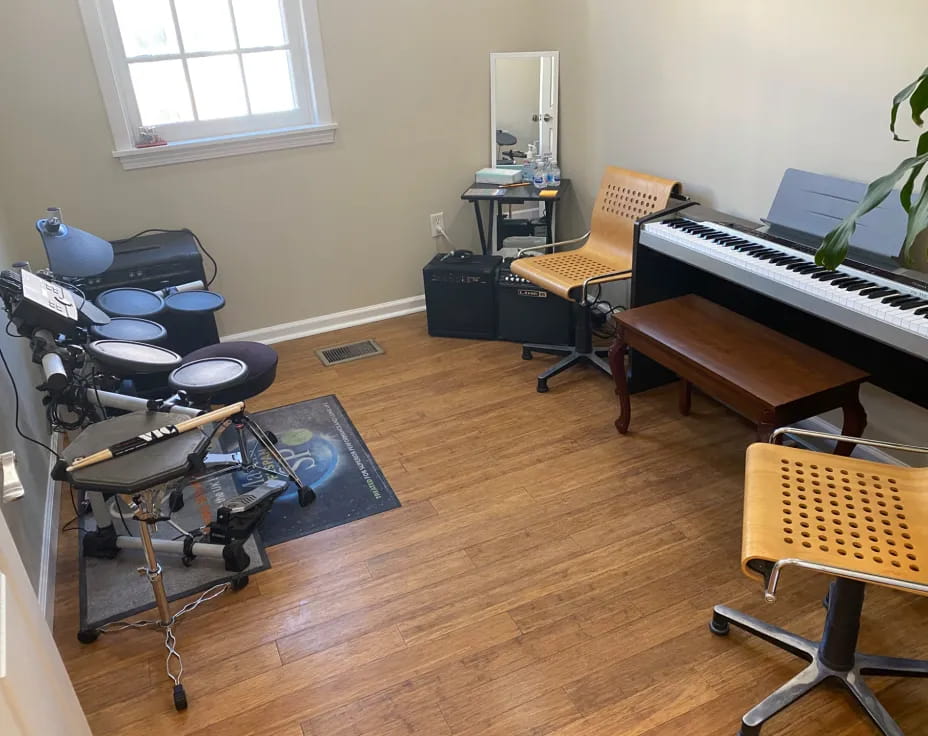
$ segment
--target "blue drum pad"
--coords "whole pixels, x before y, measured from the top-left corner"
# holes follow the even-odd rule
[[[264,430],[273,432],[279,440],[277,446],[303,481],[316,491],[316,500],[306,508],[299,506],[294,484],[277,500],[259,528],[264,545],[271,546],[398,507],[400,502],[337,398],[330,395],[258,413],[252,416]],[[205,482],[234,483],[238,493],[262,483],[261,474],[238,473],[233,481],[227,477]],[[231,428],[219,437],[223,451],[230,452],[237,449],[235,430]],[[258,461],[270,465],[271,461],[263,452]],[[259,449],[250,442],[249,451],[253,453]]]

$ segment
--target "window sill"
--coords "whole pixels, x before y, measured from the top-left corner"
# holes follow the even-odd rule
[[[335,139],[337,124],[331,123],[211,138],[199,139],[146,148],[138,148],[115,150],[113,154],[126,170],[144,168],[259,152],[333,143]]]

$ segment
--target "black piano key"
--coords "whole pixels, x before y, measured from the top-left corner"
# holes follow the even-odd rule
[[[928,305],[928,300],[922,299],[916,299],[915,301],[906,303],[906,304],[899,307],[902,310],[910,310],[914,309]]]
[[[799,268],[810,267],[814,265],[807,260],[803,259],[799,259],[798,263],[786,267],[789,270],[798,270]]]
[[[795,259],[790,255],[780,253],[782,254],[769,260],[774,264],[780,266],[793,262]]]
[[[853,289],[854,287],[863,288],[869,286],[875,285],[864,279],[854,278],[853,280],[840,284],[840,288],[847,290]]]
[[[803,274],[807,274],[813,272],[819,268],[814,264],[810,264],[807,262],[801,266],[794,269],[797,273]]]
[[[850,283],[857,280],[855,277],[846,275],[834,280],[832,284],[836,286],[840,286],[846,283]]]
[[[811,277],[826,282],[832,281],[835,279],[839,278],[843,275],[841,272],[826,270],[825,272],[816,274]]]
[[[876,287],[878,288],[865,289],[861,291],[861,294],[866,296],[871,299],[875,299],[881,297],[899,293],[894,290],[887,287]]]
[[[807,264],[803,259],[792,256],[787,256],[779,261],[778,265],[788,268],[795,266]]]
[[[917,299],[918,298],[908,294],[903,294],[900,296],[893,296],[882,299],[882,302],[891,306],[897,306]]]
[[[918,315],[923,315],[928,314],[928,305],[925,306],[920,308],[916,309],[914,313]]]

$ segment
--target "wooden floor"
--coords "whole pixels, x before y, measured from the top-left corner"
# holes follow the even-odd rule
[[[787,572],[776,605],[764,604],[759,588],[739,573],[742,455],[753,434],[739,418],[698,395],[692,416],[680,419],[671,386],[634,397],[632,433],[617,437],[611,382],[586,368],[552,379],[550,394],[536,394],[534,375],[549,361],[522,362],[515,344],[427,338],[422,314],[279,345],[281,365],[276,385],[249,405],[254,411],[336,392],[402,502],[401,508],[271,548],[272,569],[253,577],[249,587],[187,617],[178,631],[190,708],[179,715],[172,708],[159,635],[151,631],[106,635],[90,647],[77,644],[76,536],[64,534],[59,548],[56,637],[92,727],[97,734],[272,734],[279,736],[527,735],[604,736],[640,734],[735,735],[742,713],[801,668],[800,661],[740,632],[718,639],[705,628],[712,604],[723,602],[817,639],[827,581],[810,574]],[[877,588],[868,595],[861,648],[885,654],[928,657],[927,600]],[[765,734],[864,736],[875,731],[843,692],[825,685],[765,727]],[[928,682],[873,679],[885,704],[909,734],[928,732]],[[312,349],[365,336],[378,339],[387,355],[331,368],[321,367]]]

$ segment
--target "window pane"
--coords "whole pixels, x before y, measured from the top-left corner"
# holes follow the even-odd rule
[[[236,26],[239,38],[241,48],[285,45],[286,41],[279,0],[233,0],[233,6]]]
[[[192,52],[234,50],[236,47],[232,21],[227,0],[174,0],[185,52]]]
[[[131,63],[129,66],[131,78],[143,125],[156,125],[194,120],[188,88],[181,61],[177,60],[162,61]]]
[[[143,2],[136,0],[114,0],[114,6],[126,56],[130,58],[140,56],[177,53],[178,47],[174,24],[168,0],[147,0]]]
[[[293,110],[296,106],[294,98],[290,64],[288,50],[249,53],[242,56],[252,113],[266,113]]]
[[[199,120],[205,120],[242,116],[248,114],[245,92],[238,57],[234,54],[222,55],[188,59],[188,65]]]

